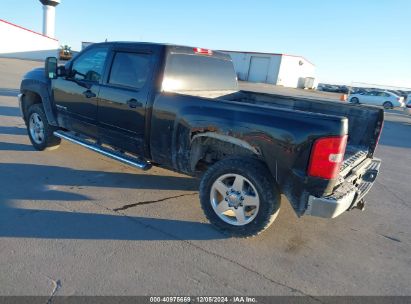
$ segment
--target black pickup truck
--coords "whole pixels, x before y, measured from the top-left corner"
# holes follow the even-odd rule
[[[38,150],[57,148],[62,138],[145,171],[154,165],[201,178],[200,189],[200,201],[207,218],[218,227],[233,236],[244,237],[257,235],[271,224],[279,213],[281,193],[287,197],[298,216],[308,215],[333,218],[352,208],[363,209],[365,196],[373,184],[380,168],[380,160],[373,157],[383,125],[384,113],[381,109],[345,103],[273,95],[239,90],[235,71],[230,57],[223,53],[206,49],[171,45],[147,43],[112,42],[90,45],[64,66],[57,66],[57,58],[48,58],[44,69],[36,69],[27,73],[21,83],[20,108],[33,146]]]

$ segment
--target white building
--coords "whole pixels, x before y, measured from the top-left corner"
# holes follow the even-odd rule
[[[57,51],[59,47],[59,42],[58,40],[30,30],[0,19],[0,37],[1,41],[0,46],[0,57],[42,60],[49,56],[57,56]]]
[[[229,51],[221,51],[230,55],[233,61],[239,80],[253,82],[266,83],[290,87],[299,88],[312,87],[315,70],[315,65],[303,57],[285,54],[249,52]]]
[[[59,41],[54,37],[55,31],[55,13],[56,7],[60,4],[61,0],[39,0],[43,6],[43,33],[38,33],[4,20],[0,19],[0,57],[4,57],[26,59],[32,59],[43,60],[47,57],[52,56],[57,56],[59,45]]]

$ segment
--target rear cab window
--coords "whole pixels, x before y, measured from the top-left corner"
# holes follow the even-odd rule
[[[238,89],[236,73],[230,56],[219,52],[213,52],[207,55],[195,53],[194,48],[184,47],[171,47],[168,52],[162,88],[163,91],[173,92],[214,91],[237,91]]]

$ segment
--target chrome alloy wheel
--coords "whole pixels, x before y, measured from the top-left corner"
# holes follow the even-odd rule
[[[243,226],[254,220],[258,213],[260,202],[259,196],[254,185],[249,180],[242,176],[237,174],[226,174],[219,177],[212,185],[210,193],[210,201],[215,212],[223,221],[229,224],[237,226]]]
[[[40,115],[36,113],[33,113],[30,118],[29,121],[29,128],[30,134],[35,143],[40,144],[42,144],[45,139],[45,131],[44,124],[42,120]]]

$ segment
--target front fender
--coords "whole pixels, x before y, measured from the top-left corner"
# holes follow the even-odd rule
[[[23,79],[21,83],[20,89],[22,96],[22,103],[23,114],[25,115],[24,108],[25,110],[24,99],[24,95],[30,92],[34,93],[40,96],[46,116],[50,125],[57,126],[58,125],[53,105],[53,100],[51,92],[51,81],[47,79],[44,74],[44,69],[36,69],[26,74]],[[43,70],[43,73],[40,71]]]

